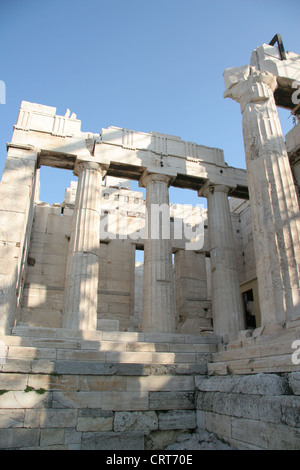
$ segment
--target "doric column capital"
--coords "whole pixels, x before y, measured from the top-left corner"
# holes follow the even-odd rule
[[[139,186],[147,188],[148,185],[153,182],[161,182],[166,184],[170,186],[174,178],[174,177],[168,175],[157,173],[152,173],[145,170],[141,177],[139,181]]]
[[[104,166],[99,163],[91,161],[76,161],[74,168],[74,175],[79,176],[82,171],[86,170],[90,170],[99,171],[99,173],[101,173],[102,178],[106,175],[107,171],[104,167]]]
[[[210,195],[216,192],[221,192],[227,195],[232,188],[231,187],[226,185],[213,183],[209,181],[207,181],[198,192],[199,197],[204,197],[208,198]]]
[[[245,108],[248,103],[258,103],[272,98],[274,92],[277,87],[277,79],[271,72],[262,72],[253,67],[248,67],[245,71],[245,66],[242,67],[225,70],[224,75],[226,85],[227,83],[227,88],[224,94],[224,98],[228,97],[240,103],[241,107],[241,112],[243,113]]]

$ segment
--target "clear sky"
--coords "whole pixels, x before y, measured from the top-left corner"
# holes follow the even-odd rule
[[[1,79],[6,83],[6,104],[0,104],[0,176],[4,166],[6,155],[6,142],[10,141],[22,100],[57,107],[57,114],[64,115],[68,107],[82,122],[82,130],[98,133],[105,127],[112,125],[146,132],[155,131],[179,136],[183,139],[224,150],[226,162],[230,165],[245,169],[240,108],[238,104],[223,97],[224,86],[223,71],[228,67],[249,64],[252,50],[264,43],[269,43],[276,33],[282,34],[285,49],[300,53],[299,30],[300,4],[299,0],[97,0],[0,0]],[[48,202],[62,202],[65,188],[74,177],[71,172],[43,168],[41,178],[41,200]],[[171,202],[197,203],[196,192],[173,190],[169,193]],[[285,134],[293,125],[285,110],[280,113]]]

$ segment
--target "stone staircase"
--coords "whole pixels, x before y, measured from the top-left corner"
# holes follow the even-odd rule
[[[190,432],[196,429],[195,388],[195,377],[207,374],[207,364],[212,361],[212,354],[217,352],[218,339],[210,335],[195,336],[191,335],[98,331],[76,331],[63,329],[17,326],[12,329],[12,335],[0,337],[0,410],[0,447],[12,449],[100,449],[107,450],[162,449],[173,441],[178,432]]]
[[[218,345],[218,352],[213,353],[213,361],[208,366],[208,371],[209,375],[240,375],[264,373],[287,373],[300,371],[300,365],[293,362],[292,356],[296,349],[294,342],[298,342],[298,351],[300,348],[300,320],[288,322],[286,325],[281,325],[277,330],[268,332],[267,329],[259,328],[252,333],[250,331],[240,332],[236,341],[232,341],[226,345],[222,344]],[[300,352],[297,356],[300,357]]]

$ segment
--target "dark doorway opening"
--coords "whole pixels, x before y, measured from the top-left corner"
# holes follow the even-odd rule
[[[246,328],[256,328],[256,318],[254,312],[254,303],[253,290],[251,289],[242,294],[244,302],[246,319]]]

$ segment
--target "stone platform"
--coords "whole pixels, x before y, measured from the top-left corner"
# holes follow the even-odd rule
[[[239,375],[265,373],[279,373],[300,372],[300,366],[299,361],[293,363],[293,353],[296,353],[296,346],[293,347],[294,343],[300,344],[300,320],[285,323],[284,325],[279,324],[273,326],[268,332],[268,328],[261,327],[251,332],[250,330],[239,333],[236,340],[231,342],[226,345],[220,344],[218,348],[218,352],[213,354],[213,362],[207,366],[209,375]]]
[[[189,432],[197,428],[195,401],[195,377],[206,375],[207,363],[212,361],[212,353],[217,351],[218,338],[211,336],[176,335],[128,332],[80,331],[51,328],[38,328],[18,326],[13,328],[12,336],[1,336],[2,351],[0,383],[0,437],[1,449],[99,449],[108,450],[161,449],[173,442],[178,433]]]

